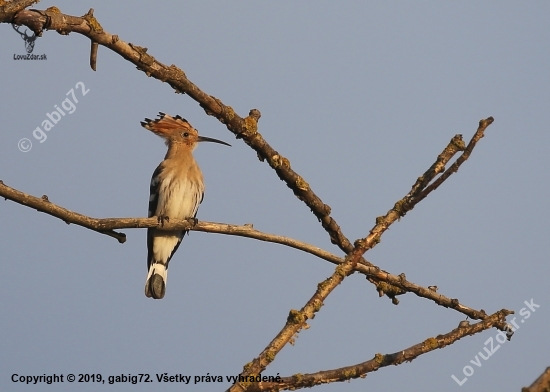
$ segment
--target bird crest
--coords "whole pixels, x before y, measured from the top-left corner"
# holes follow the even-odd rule
[[[184,143],[191,147],[197,143],[198,133],[187,120],[178,115],[174,117],[171,116],[162,112],[159,112],[159,118],[154,120],[147,118],[140,124],[146,129],[151,131],[164,139],[167,145],[176,142]]]
[[[174,117],[171,116],[162,112],[159,112],[159,118],[154,120],[147,118],[140,124],[148,130],[165,139],[165,143],[169,146],[176,143],[184,144],[193,150],[198,142],[213,142],[230,146],[228,143],[212,138],[199,136],[198,131],[184,118],[178,115]]]

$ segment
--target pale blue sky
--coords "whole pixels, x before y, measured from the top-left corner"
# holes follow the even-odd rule
[[[454,2],[213,2],[61,1],[41,1],[35,8],[59,7],[64,14],[83,15],[91,6],[104,29],[126,41],[145,47],[162,63],[179,65],[193,82],[244,116],[254,107],[263,112],[258,129],[333,210],[332,214],[350,240],[366,236],[376,217],[386,213],[428,167],[457,132],[469,141],[480,119],[492,116],[496,119],[461,170],[387,232],[367,258],[384,269],[422,285],[437,285],[442,294],[491,313],[505,307],[518,313],[528,299],[540,305],[508,342],[478,368],[470,363],[497,329],[490,330],[397,367],[384,368],[362,380],[316,387],[320,391],[410,390],[437,391],[519,390],[532,382],[550,363],[547,218],[550,211],[548,186],[550,103],[549,2],[470,1]],[[7,201],[0,201],[2,280],[0,287],[0,390],[119,391],[225,390],[230,384],[124,384],[102,386],[82,383],[32,386],[11,383],[11,375],[100,373],[104,376],[126,374],[237,375],[281,329],[291,308],[300,308],[315,291],[316,284],[332,273],[333,265],[298,251],[249,239],[191,232],[171,262],[166,297],[160,301],[149,300],[142,294],[147,272],[145,230],[127,230],[126,244]],[[0,179],[12,187],[93,217],[136,217],[147,215],[149,179],[165,152],[163,141],[141,127],[139,122],[161,111],[185,117],[204,135],[230,142],[232,149],[206,143],[195,151],[208,188],[197,219],[236,224],[253,223],[257,229],[304,240],[340,255],[316,219],[256,154],[187,96],[175,94],[169,86],[146,76],[119,56],[100,46],[96,73],[89,68],[89,41],[81,35],[62,36],[50,30],[35,42],[34,54],[47,54],[47,61],[15,61],[12,55],[25,53],[23,41],[8,25],[2,23],[0,61],[1,110],[3,130],[0,134]],[[293,346],[285,347],[264,375],[290,375],[340,367],[364,361],[379,353],[393,353],[455,328],[464,316],[411,294],[401,296],[399,307],[382,298],[362,276],[352,276],[336,289]],[[40,144],[32,132],[79,81],[90,91],[83,97],[78,87],[76,110],[62,118]],[[451,376],[464,379],[462,369],[469,364],[476,371],[460,388]],[[26,137],[34,143],[30,152],[19,152],[18,141]]]

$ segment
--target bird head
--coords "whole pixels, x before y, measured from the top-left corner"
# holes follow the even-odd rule
[[[144,128],[163,138],[168,146],[171,146],[175,144],[181,144],[193,150],[199,142],[212,142],[231,146],[231,145],[220,140],[199,135],[197,130],[192,127],[190,123],[179,115],[173,117],[165,113],[159,112],[159,118],[154,120],[146,118],[141,124]]]

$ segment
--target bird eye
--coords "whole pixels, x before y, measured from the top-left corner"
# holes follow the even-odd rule
[[[188,137],[189,135],[188,131],[187,133],[186,131],[184,134],[183,132],[183,137]]]

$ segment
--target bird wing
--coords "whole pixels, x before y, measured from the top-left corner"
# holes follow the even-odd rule
[[[156,214],[159,198],[159,193],[160,183],[159,176],[162,170],[161,165],[159,165],[155,170],[152,176],[150,184],[150,194],[148,212],[148,217],[152,217]],[[147,247],[148,251],[147,258],[147,269],[149,270],[151,262],[153,255],[153,248],[154,228],[147,228]]]

